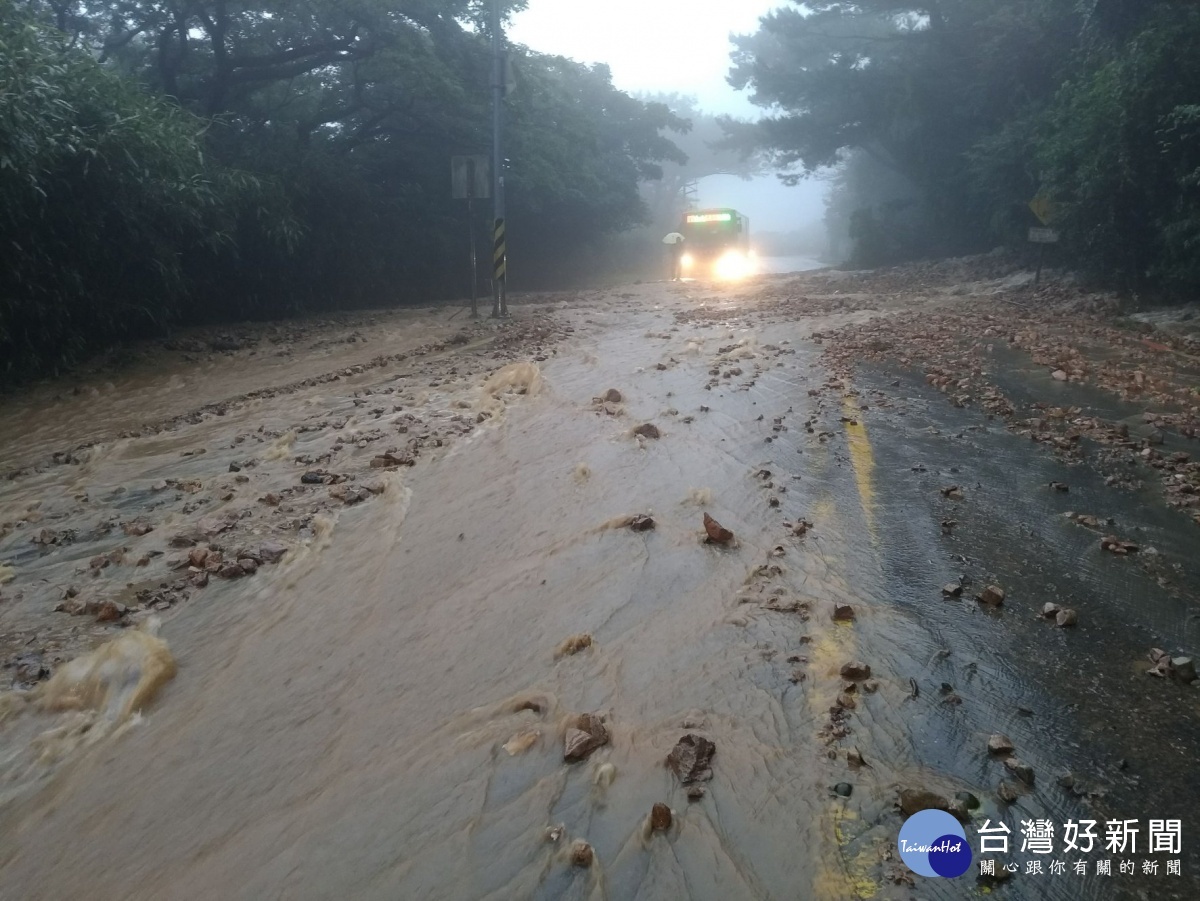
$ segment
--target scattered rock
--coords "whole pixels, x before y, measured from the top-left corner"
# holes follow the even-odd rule
[[[1056,612],[1055,620],[1058,627],[1071,627],[1076,625],[1078,620],[1077,612],[1071,608],[1063,608]]]
[[[969,791],[960,791],[955,794],[955,798],[966,810],[973,810],[980,807],[980,799]]]
[[[1061,492],[1069,492],[1069,486],[1064,483],[1055,481],[1051,481],[1048,486],[1054,490]]]
[[[848,622],[856,619],[856,614],[854,608],[850,605],[840,605],[835,603],[832,617],[835,622]]]
[[[398,455],[390,452],[375,456],[370,463],[370,468],[380,468],[391,469],[400,466],[411,466],[415,465],[415,459],[408,455]]]
[[[582,868],[590,868],[594,859],[594,852],[592,846],[587,842],[581,839],[577,839],[572,843],[571,852],[571,861],[574,866]]]
[[[713,742],[692,732],[682,736],[667,757],[667,763],[682,784],[687,785],[696,782],[709,781],[712,777],[711,762],[716,750]]]
[[[702,786],[694,785],[687,789],[686,796],[690,802],[697,802],[703,799],[706,793],[706,789]]]
[[[197,524],[197,528],[204,536],[209,537],[219,534],[228,530],[238,521],[236,515],[222,514],[202,517]]]
[[[959,486],[955,485],[953,486],[947,486],[940,489],[941,494],[945,497],[952,500],[960,500],[964,499],[964,494],[962,490]]]
[[[1004,760],[1004,765],[1019,779],[1024,783],[1030,786],[1034,784],[1034,773],[1033,768],[1016,757],[1009,757]]]
[[[50,677],[51,671],[43,664],[43,655],[40,651],[20,654],[7,664],[13,668],[13,688],[27,688]]]
[[[672,811],[667,805],[661,802],[656,802],[652,808],[650,816],[650,826],[652,831],[665,831],[671,827],[673,820]]]
[[[989,606],[996,607],[1001,606],[1005,599],[1005,593],[1000,587],[993,585],[989,585],[977,596],[977,600]]]
[[[230,579],[238,578],[247,575],[240,564],[231,561],[222,564],[217,571],[217,575],[223,578]]]
[[[643,531],[655,529],[656,524],[653,518],[646,514],[639,514],[632,516],[629,522],[629,528],[634,531]]]
[[[122,529],[125,535],[136,537],[144,536],[153,530],[153,526],[143,521],[135,521],[122,524]]]
[[[1014,803],[1023,794],[1023,790],[1020,785],[1009,780],[1002,780],[997,788],[997,796],[1003,803]]]
[[[286,553],[288,549],[286,545],[276,541],[268,541],[259,546],[258,553],[263,563],[272,564],[278,563]]]
[[[1067,372],[1061,369],[1057,369],[1052,372],[1052,378],[1058,381],[1065,381],[1069,378]]]
[[[610,734],[600,714],[588,713],[575,717],[564,736],[564,760],[568,762],[578,762],[590,755],[595,749],[609,743]]]
[[[558,824],[552,827],[547,827],[544,831],[544,836],[545,840],[551,843],[556,843],[560,841],[565,832],[565,824]]]
[[[860,681],[870,678],[871,674],[871,667],[867,664],[860,661],[851,661],[843,665],[840,669],[840,675],[844,678],[851,681]]]
[[[1182,656],[1170,658],[1171,672],[1172,677],[1179,681],[1186,683],[1191,683],[1196,681],[1197,676],[1195,663],[1193,658]]]
[[[1135,543],[1124,541],[1112,535],[1102,537],[1100,544],[1101,548],[1119,556],[1124,556],[1138,551],[1140,546]]]
[[[623,401],[623,397],[620,391],[614,388],[608,388],[602,397],[602,401],[609,403],[620,403]]]
[[[633,435],[651,439],[659,439],[661,435],[660,431],[656,425],[652,423],[645,423],[633,428]]]
[[[942,594],[947,597],[956,598],[961,597],[963,590],[963,586],[961,582],[952,582],[942,586]]]
[[[727,544],[733,540],[734,534],[723,527],[707,513],[704,513],[703,523],[707,534],[707,539],[710,543]]]
[[[127,612],[127,608],[123,605],[109,600],[100,603],[96,608],[96,622],[113,622],[117,621]]]
[[[902,814],[907,817],[926,809],[935,809],[953,813],[950,803],[945,797],[930,791],[922,789],[904,789],[899,792],[897,803]]]
[[[1003,734],[997,733],[990,736],[987,743],[989,753],[1006,755],[1011,753],[1015,750],[1015,746],[1009,737]]]
[[[837,795],[841,797],[850,797],[854,788],[850,783],[844,782],[840,782],[833,786],[832,791]]]
[[[1059,605],[1051,602],[1047,602],[1043,606],[1041,613],[1042,616],[1048,618],[1056,616],[1058,612],[1062,609]]]

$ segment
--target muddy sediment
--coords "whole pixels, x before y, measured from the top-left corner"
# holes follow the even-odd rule
[[[8,750],[0,763],[0,882],[20,897],[168,897],[201,883],[223,897],[355,897],[958,898],[954,884],[916,880],[895,858],[895,834],[914,797],[959,816],[972,842],[984,818],[1020,829],[1021,819],[1184,817],[1183,872],[1195,873],[1190,764],[1200,750],[1194,681],[1145,672],[1197,650],[1196,621],[1196,367],[1185,336],[1133,329],[1108,300],[1059,282],[1036,288],[1007,261],[993,257],[877,273],[768,276],[734,287],[689,282],[540,298],[498,328],[432,313],[297,332],[283,357],[260,334],[177,345],[169,370],[45,388],[0,404],[6,481],[0,484],[0,652],[17,692],[40,692],[68,662],[157,618],[179,672],[140,704],[133,724],[39,761],[37,752],[70,713],[28,710],[0,723]],[[1102,877],[1016,878],[996,890],[1018,898],[1109,898]],[[1121,886],[1167,898],[1191,896],[1167,876],[1131,875]],[[64,866],[46,856],[63,833],[78,849]],[[1101,546],[1108,535],[1138,550],[1119,555]]]

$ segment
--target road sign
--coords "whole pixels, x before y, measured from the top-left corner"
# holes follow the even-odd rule
[[[491,174],[487,154],[453,156],[451,168],[452,182],[452,195],[454,199],[482,199],[490,197]]]
[[[1049,228],[1043,228],[1033,227],[1029,229],[1028,240],[1032,243],[1044,244],[1055,243],[1059,242],[1059,234],[1057,230]]]
[[[1043,225],[1049,225],[1054,217],[1056,210],[1055,204],[1044,194],[1038,193],[1029,203],[1029,207]]]

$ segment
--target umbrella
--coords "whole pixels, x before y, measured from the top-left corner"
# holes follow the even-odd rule
[[[672,245],[683,242],[685,239],[683,235],[677,232],[672,232],[665,236],[662,240],[664,244]]]

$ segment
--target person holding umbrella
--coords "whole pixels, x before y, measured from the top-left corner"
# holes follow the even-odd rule
[[[681,276],[683,248],[685,240],[685,236],[678,232],[671,232],[663,238],[663,243],[668,246],[671,259],[671,280],[678,280]]]

